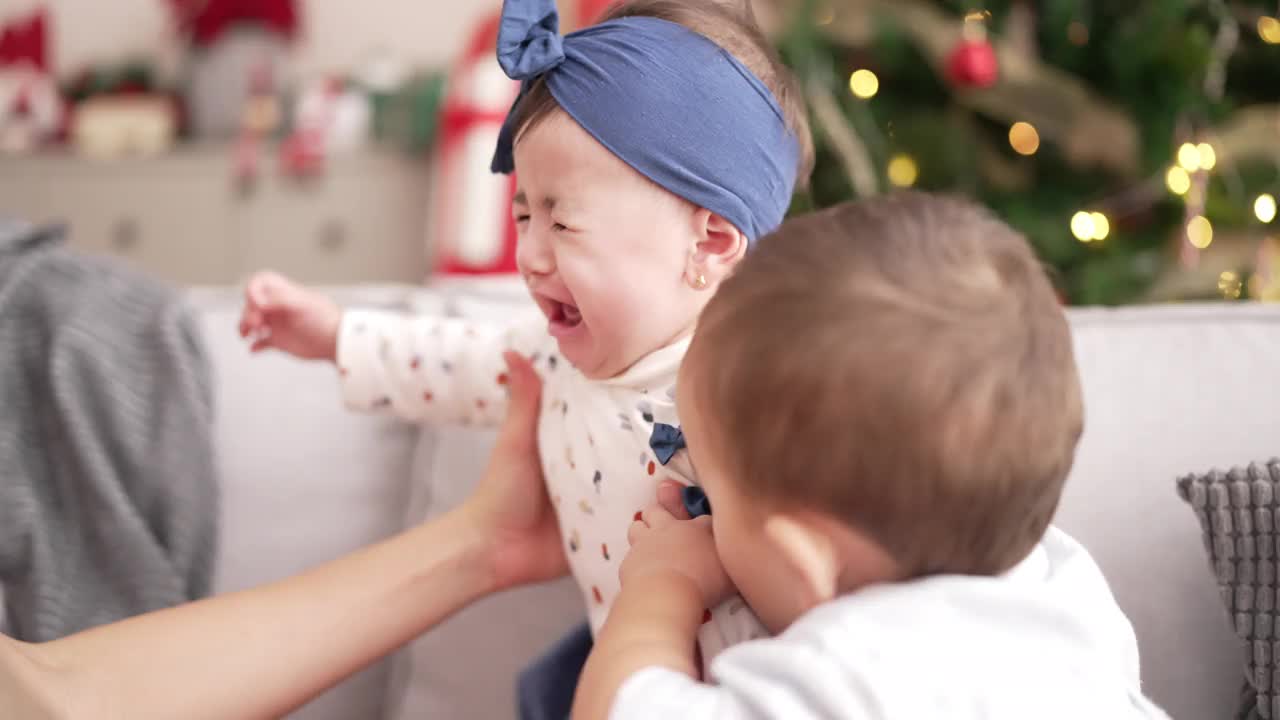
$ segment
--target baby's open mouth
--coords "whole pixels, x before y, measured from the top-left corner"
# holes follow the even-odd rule
[[[580,311],[576,306],[556,301],[553,305],[550,319],[552,323],[562,325],[568,328],[577,327],[582,321],[582,316]]]

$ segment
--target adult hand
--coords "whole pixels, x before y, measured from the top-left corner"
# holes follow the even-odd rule
[[[508,370],[509,409],[484,476],[463,510],[489,541],[487,547],[496,590],[565,576],[568,569],[555,511],[547,494],[537,443],[537,425],[540,408],[541,380],[526,358],[514,353],[506,353],[505,358]]]

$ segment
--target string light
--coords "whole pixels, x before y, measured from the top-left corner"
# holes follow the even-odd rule
[[[1218,290],[1225,299],[1239,299],[1243,286],[1242,280],[1236,272],[1227,270],[1221,273],[1218,282]]]
[[[1091,214],[1081,210],[1073,215],[1070,226],[1073,235],[1081,242],[1087,243],[1092,242],[1094,233],[1094,220]]]
[[[1108,236],[1110,231],[1110,223],[1108,218],[1103,214],[1099,212],[1091,212],[1090,216],[1093,226],[1092,240],[1097,241],[1105,240]]]
[[[1213,229],[1211,224],[1208,219],[1201,215],[1198,215],[1191,218],[1186,225],[1186,235],[1191,245],[1196,248],[1203,250],[1210,246],[1213,240]]]
[[[1038,150],[1040,145],[1040,136],[1034,126],[1029,123],[1020,121],[1012,124],[1009,134],[1009,141],[1013,149],[1018,153],[1024,156],[1034,155]]]
[[[1264,16],[1259,18],[1257,25],[1258,34],[1265,43],[1272,44],[1280,44],[1280,20],[1274,17]]]
[[[1197,146],[1191,143],[1184,143],[1179,149],[1177,155],[1177,162],[1183,169],[1189,173],[1195,172],[1201,169],[1201,157],[1200,152]]]
[[[1216,165],[1216,152],[1210,143],[1200,143],[1197,147],[1200,168],[1207,171],[1213,170]]]
[[[851,74],[849,84],[851,92],[857,97],[864,100],[874,97],[878,92],[880,85],[878,77],[872,71],[865,69],[860,69]]]
[[[1185,195],[1190,191],[1192,182],[1189,173],[1180,166],[1174,165],[1168,171],[1166,177],[1166,183],[1170,191],[1177,195]]]
[[[1079,211],[1072,216],[1070,225],[1072,233],[1078,241],[1085,243],[1099,242],[1106,239],[1110,232],[1110,221],[1102,212]]]
[[[1268,193],[1264,193],[1257,197],[1254,204],[1254,211],[1257,218],[1261,223],[1270,223],[1276,218],[1277,212],[1277,202],[1274,196]]]
[[[919,171],[916,161],[907,154],[897,154],[890,159],[887,168],[887,174],[890,182],[895,186],[901,188],[912,187],[918,179]]]

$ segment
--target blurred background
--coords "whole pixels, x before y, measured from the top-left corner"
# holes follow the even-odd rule
[[[514,238],[508,218],[510,180],[486,172],[495,134],[516,90],[492,60],[498,2],[289,0],[0,0],[0,217],[67,224],[77,246],[118,255],[181,285],[234,284],[255,268],[272,267],[317,284],[420,282],[434,276],[501,276],[512,271]],[[1280,300],[1280,234],[1274,231],[1280,185],[1280,3],[1275,0],[754,0],[754,10],[804,84],[820,153],[812,185],[796,197],[796,211],[907,187],[959,192],[979,199],[1031,238],[1070,305],[1103,305],[1180,300]],[[586,23],[610,3],[599,0],[561,1],[568,26]]]
[[[493,58],[500,0],[0,0],[0,358],[0,532],[10,547],[0,547],[0,631],[37,641],[201,595],[239,590],[299,572],[442,513],[465,497],[488,457],[491,435],[347,412],[338,401],[332,368],[276,355],[252,357],[235,331],[243,303],[237,286],[253,271],[269,267],[324,288],[341,304],[498,322],[529,308],[514,265],[513,180],[487,171],[499,128],[518,90]],[[1280,349],[1274,309],[1240,304],[1280,301],[1280,0],[752,0],[753,11],[803,84],[819,155],[811,185],[796,194],[794,212],[911,187],[971,195],[1029,236],[1069,305],[1210,301],[1214,307],[1070,313],[1089,418],[1060,518],[1096,555],[1141,637],[1147,690],[1180,719],[1234,718],[1243,678],[1272,677],[1241,650],[1221,611],[1225,598],[1240,636],[1271,649],[1270,586],[1240,587],[1267,575],[1266,562],[1220,562],[1211,583],[1200,531],[1170,479],[1274,456],[1280,385],[1267,382]],[[511,717],[515,673],[582,617],[577,587],[565,581],[490,598],[289,716],[295,720]],[[125,265],[49,251],[8,222],[63,225],[71,248],[119,258]],[[565,29],[591,21],[610,0],[559,0]],[[129,267],[181,287],[160,290]]]

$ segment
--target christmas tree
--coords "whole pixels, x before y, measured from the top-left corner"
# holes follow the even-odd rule
[[[787,19],[779,36],[781,53],[801,78],[813,120],[818,159],[810,190],[797,198],[796,212],[904,187],[961,193],[980,200],[1027,235],[1054,274],[1065,299],[1074,304],[1115,304],[1168,299],[1239,298],[1280,299],[1280,244],[1269,235],[1280,188],[1280,13],[1276,0],[1253,2],[1217,0],[992,0],[980,6],[957,0],[772,0],[777,17]]]

